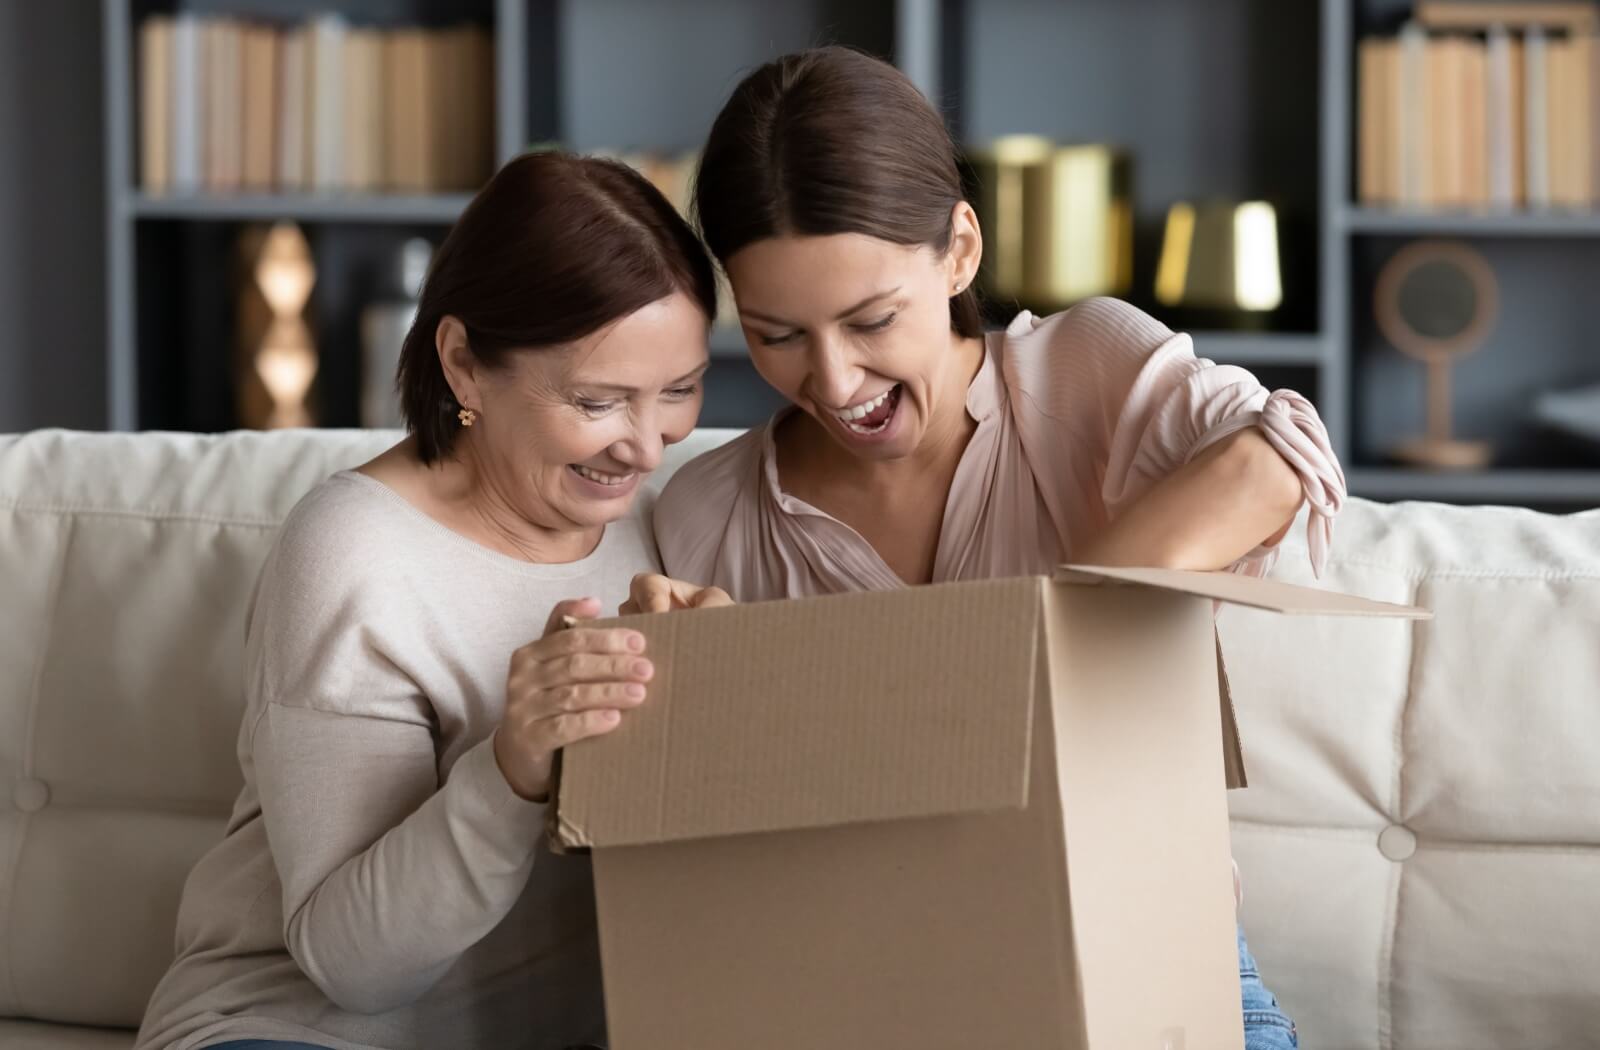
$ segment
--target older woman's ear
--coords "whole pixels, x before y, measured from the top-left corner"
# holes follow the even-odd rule
[[[435,343],[443,373],[454,397],[461,408],[482,411],[481,393],[478,386],[478,378],[483,366],[471,352],[465,325],[454,315],[446,315],[440,320],[435,333]]]

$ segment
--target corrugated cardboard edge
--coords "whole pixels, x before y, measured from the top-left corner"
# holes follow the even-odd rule
[[[1241,789],[1249,786],[1239,733],[1235,706],[1231,693],[1231,688],[1221,646],[1220,635],[1215,636],[1219,700],[1223,737],[1223,754],[1226,788],[1231,789]]]
[[[544,827],[547,849],[555,855],[584,854],[590,852],[591,843],[582,829],[564,819],[560,810],[560,788],[564,749],[557,749],[553,756],[550,784],[544,817]],[[581,621],[571,615],[564,615],[559,622],[558,630],[572,629]]]
[[[558,748],[554,757],[548,801],[546,805],[544,827],[546,843],[550,852],[558,855],[581,854],[589,853],[592,844],[583,829],[562,817],[560,803],[560,778],[563,753]]]
[[[1433,619],[1428,609],[1375,600],[1335,590],[1293,584],[1268,577],[1256,577],[1230,572],[1065,564],[1054,570],[1055,581],[1088,586],[1144,586],[1277,613],[1281,615],[1358,616],[1420,620]]]

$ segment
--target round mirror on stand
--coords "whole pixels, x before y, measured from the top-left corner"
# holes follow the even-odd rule
[[[1433,469],[1471,469],[1486,466],[1492,455],[1487,442],[1462,440],[1453,437],[1451,371],[1456,362],[1481,348],[1493,326],[1498,310],[1498,286],[1492,270],[1482,255],[1463,243],[1431,240],[1412,243],[1399,250],[1380,270],[1375,291],[1375,313],[1379,331],[1398,351],[1427,365],[1425,434],[1405,441],[1392,451],[1402,461]]]

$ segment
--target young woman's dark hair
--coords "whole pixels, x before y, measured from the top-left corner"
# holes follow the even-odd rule
[[[713,267],[697,237],[664,196],[638,173],[618,162],[557,152],[526,153],[505,165],[473,199],[440,247],[421,290],[418,313],[402,347],[397,383],[408,429],[417,437],[419,458],[430,464],[449,454],[457,432],[457,405],[443,373],[434,341],[442,318],[453,315],[463,323],[473,356],[491,367],[502,364],[508,354],[570,343],[650,303],[682,291],[699,305],[710,323],[715,313],[716,291]]]
[[[950,247],[952,209],[965,198],[955,147],[940,115],[906,76],[890,64],[863,53],[836,45],[788,55],[758,68],[737,86],[710,131],[695,186],[695,212],[707,245],[723,264],[742,247],[773,236],[859,233],[902,245],[926,245],[942,253]],[[977,337],[983,332],[978,301],[970,285],[951,299],[951,328],[962,337]]]

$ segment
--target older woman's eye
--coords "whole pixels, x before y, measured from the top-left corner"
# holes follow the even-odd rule
[[[579,399],[575,402],[581,410],[589,414],[601,414],[613,407],[613,403],[609,402],[593,401],[583,399]]]
[[[790,342],[797,338],[799,334],[798,332],[791,332],[780,335],[761,335],[758,337],[761,344],[765,346],[775,346]]]
[[[891,312],[882,318],[872,322],[865,323],[855,326],[858,330],[866,332],[877,332],[882,331],[891,326],[896,319],[897,313]]]

